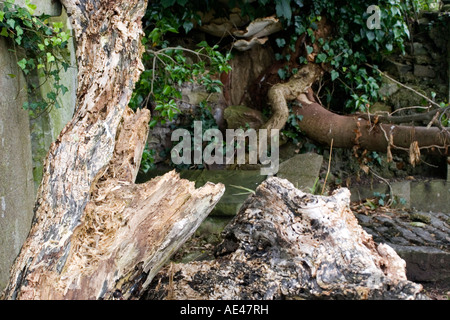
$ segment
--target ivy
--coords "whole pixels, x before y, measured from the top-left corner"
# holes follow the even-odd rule
[[[166,8],[174,6],[184,6],[187,1],[179,0],[169,0],[156,4],[149,4],[145,21],[148,30],[142,40],[146,49],[143,58],[146,68],[137,84],[130,103],[132,109],[148,107],[154,111],[150,125],[151,129],[159,123],[164,124],[168,121],[172,121],[181,113],[178,104],[182,98],[180,87],[187,82],[195,83],[204,86],[208,93],[221,92],[222,83],[216,78],[217,74],[227,72],[231,69],[228,62],[231,58],[231,53],[221,53],[217,44],[210,46],[207,41],[201,41],[192,49],[179,46],[171,46],[168,38],[174,34],[188,33],[193,27],[192,19],[200,21],[194,10],[190,11],[184,10],[175,14]]]
[[[39,95],[35,94],[41,85],[29,83],[28,86],[29,97],[36,97],[24,103],[23,108],[29,110],[31,115],[38,115],[53,108],[60,108],[57,98],[60,94],[64,94],[69,90],[61,82],[60,73],[62,70],[66,71],[71,66],[68,62],[70,53],[67,46],[71,35],[63,30],[63,23],[57,22],[50,24],[48,21],[49,15],[33,16],[37,6],[26,0],[24,8],[16,5],[14,0],[6,0],[0,12],[0,35],[11,40],[13,47],[13,51],[17,58],[17,64],[21,71],[27,76],[35,73],[42,79],[41,83],[50,82],[52,87],[45,97],[37,98]],[[10,74],[9,76],[13,78],[18,75]],[[19,52],[18,47],[24,49]],[[19,57],[26,56],[19,60]]]

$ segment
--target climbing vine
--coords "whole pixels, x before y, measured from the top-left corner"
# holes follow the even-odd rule
[[[282,21],[285,31],[275,38],[275,43],[279,50],[275,57],[280,61],[289,61],[296,48],[296,42],[301,36],[306,35],[305,54],[299,56],[297,63],[308,63],[307,55],[312,53],[314,44],[321,47],[321,52],[314,57],[314,62],[329,65],[329,72],[325,79],[330,85],[324,86],[322,96],[326,105],[338,105],[334,100],[345,101],[345,112],[367,111],[367,107],[379,100],[378,90],[381,83],[381,76],[376,70],[366,65],[368,63],[376,67],[382,60],[383,56],[396,52],[405,52],[405,43],[409,37],[408,17],[413,17],[419,10],[430,7],[431,0],[381,0],[376,3],[380,16],[378,28],[369,28],[367,22],[371,14],[367,9],[375,3],[371,0],[343,2],[339,0],[324,1],[318,0],[259,0],[255,1],[233,0],[224,3],[204,1],[165,0],[155,4],[150,4],[146,21],[148,30],[144,39],[147,49],[144,59],[148,66],[136,90],[132,106],[147,105],[152,99],[161,116],[159,119],[154,118],[152,124],[172,118],[177,112],[176,99],[180,99],[179,91],[173,89],[176,84],[195,79],[206,85],[211,84],[214,91],[219,89],[220,81],[210,79],[209,75],[227,70],[226,63],[230,56],[224,56],[217,50],[217,46],[208,47],[206,42],[201,43],[200,49],[190,53],[196,61],[186,58],[186,53],[183,49],[170,47],[167,40],[171,34],[189,33],[197,23],[201,26],[201,19],[197,12],[207,12],[213,9],[217,16],[226,16],[231,8],[238,7],[242,16],[246,16],[251,20],[275,14]],[[328,39],[314,37],[322,18],[326,18],[333,28],[333,36]],[[281,80],[287,79],[298,70],[298,65],[294,66],[287,64],[277,72]],[[213,63],[208,65],[209,73],[204,69],[208,60]]]
[[[180,88],[185,82],[192,82],[204,85],[209,92],[221,91],[221,83],[216,75],[230,70],[228,62],[231,57],[230,47],[219,47],[221,39],[198,37],[192,31],[196,25],[202,25],[201,13],[214,12],[217,17],[228,18],[232,8],[240,8],[240,14],[250,21],[260,18],[276,15],[283,25],[283,31],[272,35],[270,40],[277,59],[282,67],[278,71],[279,81],[285,81],[298,71],[301,65],[310,62],[322,64],[327,71],[316,93],[324,106],[345,106],[339,110],[334,110],[342,113],[367,112],[369,107],[381,99],[378,92],[381,85],[382,76],[378,71],[378,66],[386,55],[405,52],[405,47],[410,37],[410,22],[417,17],[417,12],[430,6],[432,1],[424,0],[380,0],[375,2],[371,0],[354,0],[350,1],[332,0],[328,1],[316,0],[232,0],[225,2],[211,1],[163,0],[157,3],[150,3],[144,20],[145,34],[143,41],[145,46],[144,63],[146,67],[137,86],[130,104],[132,108],[146,107],[152,109],[152,119],[150,127],[175,119],[180,111],[177,107],[182,98]],[[286,133],[296,133],[289,137],[293,140],[298,139],[298,121],[302,120],[292,116],[288,120]],[[326,24],[332,28],[331,34],[328,38],[317,36],[322,19],[326,19]],[[367,10],[374,4],[380,19],[376,27],[369,26],[368,21],[373,13]],[[196,43],[174,45],[181,38],[192,40]],[[314,48],[319,48],[319,52],[313,55]],[[297,56],[296,61],[292,62],[292,56]],[[297,45],[302,38],[302,46]],[[298,50],[305,50],[300,55]]]
[[[41,80],[38,85],[32,81],[28,81],[27,86],[29,94],[29,101],[24,103],[23,108],[29,110],[31,115],[37,116],[53,108],[61,108],[57,98],[60,94],[64,94],[69,90],[61,82],[60,74],[62,70],[66,71],[70,66],[68,61],[70,54],[67,45],[71,35],[63,30],[63,23],[59,22],[49,23],[49,15],[42,15],[38,17],[33,15],[37,7],[28,0],[26,1],[24,8],[16,5],[14,0],[7,0],[2,3],[0,14],[0,36],[10,39],[13,47],[13,51],[17,59],[17,64],[21,71],[27,76],[38,75]],[[43,84],[49,82],[50,88],[45,97],[41,97],[36,93]],[[12,78],[17,77],[17,74],[8,74]]]
[[[184,10],[174,7],[175,1],[163,1],[159,3],[149,3],[145,20],[145,35],[142,40],[146,49],[143,57],[143,61],[146,68],[137,84],[130,104],[130,108],[147,107],[153,111],[150,127],[153,128],[156,124],[174,120],[180,112],[177,103],[182,99],[180,86],[187,82],[194,83],[204,86],[209,93],[220,92],[222,84],[216,75],[231,70],[228,61],[232,58],[229,52],[224,54],[218,50],[219,44],[211,45],[205,40],[199,42],[191,48],[184,46],[174,46],[170,44],[169,38],[174,35],[187,35],[193,28],[194,21],[200,21],[194,10]],[[178,0],[177,5],[186,5],[188,1]]]

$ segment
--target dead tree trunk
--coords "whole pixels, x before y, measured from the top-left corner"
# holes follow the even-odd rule
[[[198,261],[185,264],[173,264],[164,268],[153,280],[146,295],[147,299],[197,299],[210,300],[233,299],[407,299],[427,299],[421,293],[421,285],[408,281],[405,274],[406,264],[391,247],[384,244],[376,244],[368,234],[361,228],[349,207],[351,193],[346,189],[337,190],[331,197],[319,196],[303,193],[286,180],[277,178],[267,178],[244,203],[234,220],[227,226],[223,233],[224,241],[215,249],[216,259],[212,261]]]
[[[195,230],[223,194],[223,186],[208,184],[196,191],[192,183],[180,179],[174,172],[141,185],[134,185],[147,135],[150,116],[148,110],[134,114],[127,106],[136,82],[143,68],[141,61],[141,19],[146,9],[146,1],[63,0],[74,28],[77,45],[78,78],[77,103],[74,117],[51,146],[44,164],[44,172],[37,199],[31,231],[11,270],[10,281],[2,296],[7,299],[107,299],[118,296],[125,298],[138,296],[164,262]]]

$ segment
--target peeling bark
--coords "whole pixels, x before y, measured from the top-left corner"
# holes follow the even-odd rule
[[[269,103],[272,109],[272,116],[263,127],[266,129],[276,129],[281,130],[284,126],[289,116],[289,109],[287,103],[290,101],[294,100],[302,94],[306,93],[307,91],[319,78],[323,74],[323,70],[317,64],[308,64],[299,70],[297,74],[293,75],[287,83],[280,83],[273,86],[268,90],[268,97]]]
[[[44,174],[38,193],[31,230],[25,243],[11,270],[10,282],[2,295],[7,299],[90,299],[131,298],[139,295],[160,267],[170,256],[195,230],[223,194],[223,186],[208,184],[196,190],[193,184],[181,179],[173,172],[142,185],[134,185],[147,135],[150,116],[148,110],[133,113],[127,106],[136,82],[143,68],[141,60],[142,48],[140,40],[142,32],[141,19],[146,9],[146,1],[140,0],[123,1],[63,0],[74,29],[77,45],[78,81],[76,110],[74,116],[51,146],[44,164]]]
[[[230,299],[427,299],[421,293],[421,285],[408,281],[405,274],[405,263],[392,248],[384,244],[377,245],[361,227],[349,208],[350,192],[346,189],[340,189],[331,196],[315,196],[296,189],[287,180],[276,178],[269,178],[261,184],[243,205],[238,214],[223,232],[224,241],[216,248],[217,260],[192,262],[185,264],[173,264],[163,269],[154,279],[146,295],[147,299],[205,299],[209,300]]]

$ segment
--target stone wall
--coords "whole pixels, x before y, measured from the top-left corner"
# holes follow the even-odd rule
[[[5,40],[0,36],[0,157],[0,290],[6,285],[9,268],[19,251],[31,225],[32,211],[34,203],[34,188],[32,172],[31,151],[31,142],[29,132],[29,121],[27,112],[21,108],[26,99],[25,91],[22,86],[26,80],[22,77],[10,78],[7,74],[17,74],[18,72],[15,56],[9,51]]]
[[[74,44],[70,42],[71,60],[72,68],[61,74],[62,82],[69,90],[64,96],[58,97],[58,101],[62,108],[52,110],[47,114],[41,116],[36,119],[30,119],[26,110],[21,107],[27,99],[26,80],[19,70],[15,55],[10,52],[10,44],[0,36],[0,291],[6,286],[9,276],[9,269],[20,249],[30,229],[37,188],[42,177],[42,164],[50,145],[56,138],[62,129],[72,117],[76,99],[76,65]],[[42,0],[35,3],[39,6],[34,14],[38,15],[45,13],[51,15],[50,21],[63,21],[69,31],[70,25],[65,10],[58,1],[50,0]],[[42,84],[39,95],[45,96],[49,90],[48,84]],[[17,5],[25,2],[21,0],[16,0]],[[19,76],[12,78],[7,74],[14,74]]]
[[[406,55],[399,54],[395,56],[387,58],[382,68],[385,71],[392,77],[413,89],[429,97],[433,96],[433,91],[435,94],[435,101],[440,102],[449,102],[450,96],[450,12],[425,12],[412,27],[412,35],[411,40],[405,43]],[[385,107],[378,103],[378,106],[381,110],[390,112],[402,108],[414,106],[426,106],[424,99],[418,95],[388,80],[386,80],[380,91],[381,95],[385,97]],[[386,106],[391,106],[394,110],[386,109]]]

